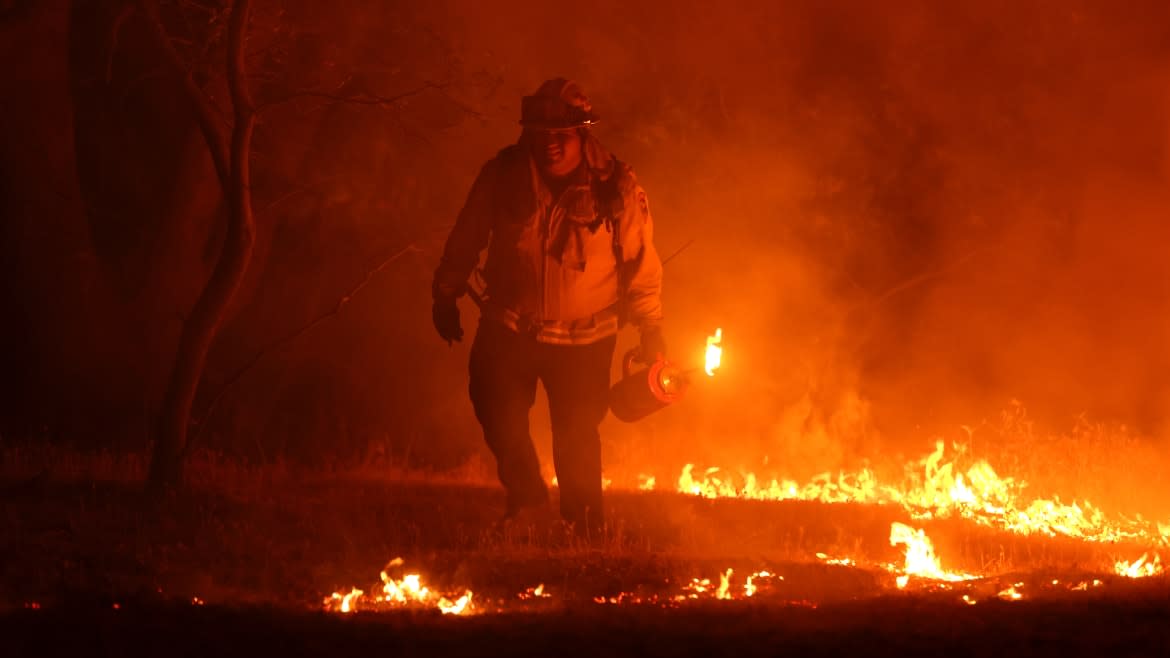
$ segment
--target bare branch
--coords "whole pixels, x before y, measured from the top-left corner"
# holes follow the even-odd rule
[[[298,196],[303,194],[307,194],[321,188],[325,185],[346,177],[339,174],[339,175],[328,177],[318,181],[310,185],[299,185],[293,184],[291,189],[281,196],[269,202],[262,208],[256,212],[257,216],[266,216],[277,207]]]
[[[386,107],[391,107],[409,98],[417,96],[429,90],[442,90],[446,88],[446,84],[426,83],[425,84],[402,93],[390,96],[383,96],[366,92],[350,95],[337,94],[328,92],[308,90],[293,92],[278,99],[262,104],[261,109],[300,98],[320,98],[345,103]]]
[[[387,257],[375,267],[366,273],[363,279],[338,299],[332,308],[321,313],[305,324],[290,332],[280,339],[259,350],[227,379],[209,403],[204,413],[196,423],[195,429],[185,448],[185,452],[189,452],[191,448],[198,440],[212,415],[227,392],[248,372],[268,354],[278,351],[330,318],[340,313],[343,308],[371,282],[376,275],[407,254],[421,252],[414,242]]]
[[[238,121],[249,118],[255,110],[246,77],[244,46],[244,32],[246,31],[249,12],[249,0],[236,0],[232,7],[231,16],[229,23],[229,39],[227,75],[232,97],[234,112]]]
[[[882,305],[890,299],[906,291],[933,279],[940,278],[959,268],[977,254],[980,250],[974,250],[947,264],[937,269],[920,273],[893,286],[866,303],[868,307],[872,308]]]
[[[227,135],[220,125],[218,112],[205,92],[196,84],[192,72],[177,51],[162,22],[157,0],[139,0],[139,8],[146,17],[152,35],[173,73],[181,79],[187,94],[195,110],[196,117],[212,158],[221,185],[225,191],[230,187],[229,146]]]
[[[664,266],[692,245],[697,239],[692,238],[687,241],[670,255],[661,261],[662,266]]]

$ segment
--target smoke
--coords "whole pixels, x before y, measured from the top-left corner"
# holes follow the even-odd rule
[[[990,419],[1019,399],[1038,423],[1062,429],[1084,418],[1130,424],[1141,434],[1162,437],[1170,401],[1170,260],[1164,256],[1170,200],[1170,9],[1158,2],[882,2],[466,2],[350,4],[339,10],[306,1],[275,3],[254,25],[259,95],[271,99],[280,87],[373,91],[388,96],[427,87],[390,108],[295,101],[266,110],[256,144],[262,251],[239,311],[209,363],[207,397],[258,351],[327,309],[386,256],[411,243],[418,249],[382,272],[336,317],[263,361],[232,390],[208,434],[240,447],[240,436],[280,438],[272,450],[301,450],[311,456],[355,446],[441,465],[485,454],[466,399],[466,344],[448,350],[429,325],[429,278],[443,237],[481,163],[518,136],[519,99],[548,78],[563,76],[581,81],[603,119],[595,133],[622,159],[632,164],[649,195],[658,249],[667,255],[694,239],[667,267],[664,292],[671,355],[679,361],[700,360],[706,334],[724,328],[726,365],[717,378],[697,382],[687,400],[635,426],[606,421],[607,469],[632,472],[689,461],[758,467],[762,461],[797,476],[853,462],[923,453],[933,436]],[[547,455],[547,416],[538,403],[533,432]],[[96,334],[112,324],[87,315],[81,323]],[[466,304],[463,322],[471,330],[475,314]],[[60,314],[32,310],[35,322]]]
[[[605,119],[597,134],[636,168],[651,197],[659,249],[667,254],[693,237],[697,242],[668,266],[666,299],[674,357],[697,358],[705,334],[722,325],[727,335],[727,367],[717,380],[699,383],[691,399],[640,427],[610,426],[618,456],[669,450],[688,459],[787,461],[790,469],[822,469],[885,451],[916,451],[931,435],[994,419],[1016,399],[1042,423],[1064,429],[1082,416],[1137,425],[1142,433],[1161,434],[1167,403],[1166,293],[1170,262],[1162,255],[1168,202],[1166,152],[1170,53],[1162,6],[1112,8],[1090,3],[997,3],[962,6],[932,3],[670,3],[603,3],[574,8],[519,4],[472,17],[460,6],[451,33],[472,60],[500,75],[498,122],[510,123],[516,99],[546,77],[565,75],[582,80]]]

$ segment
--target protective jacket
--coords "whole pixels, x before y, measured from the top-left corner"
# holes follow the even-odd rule
[[[660,323],[662,317],[661,294],[662,264],[652,242],[653,227],[645,192],[636,180],[632,169],[609,154],[593,137],[586,132],[583,163],[556,200],[523,144],[508,146],[482,168],[450,235],[434,277],[433,292],[436,298],[461,296],[485,246],[488,251],[482,275],[485,286],[482,313],[488,318],[548,344],[588,344],[616,333],[622,320],[629,319],[641,329]]]

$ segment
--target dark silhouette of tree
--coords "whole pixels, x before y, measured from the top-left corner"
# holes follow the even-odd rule
[[[403,221],[375,229],[380,238],[362,271],[322,261],[306,263],[290,281],[288,262],[304,252],[344,245],[358,230],[323,220],[343,212],[375,223],[388,206],[370,208],[368,187],[379,187],[390,140],[426,142],[434,123],[479,115],[445,91],[458,76],[446,65],[400,76],[384,74],[385,58],[400,59],[403,52],[386,53],[377,40],[359,46],[333,44],[310,19],[322,13],[312,5],[299,15],[289,9],[295,2],[237,4],[200,0],[95,0],[71,4],[69,60],[77,176],[97,264],[116,298],[110,308],[126,344],[125,377],[109,384],[111,397],[139,406],[146,442],[154,450],[148,478],[152,491],[180,484],[184,461],[228,391],[261,360],[280,351],[334,315],[391,264],[420,251],[419,242],[441,234]],[[354,207],[323,206],[322,196],[340,186]],[[416,127],[405,117],[418,114],[416,102],[442,111],[428,114],[429,124]],[[275,237],[281,236],[281,267],[271,268],[270,254]],[[116,428],[99,433],[102,441],[125,441],[126,431]],[[425,56],[444,64],[451,55],[437,44]],[[370,172],[348,164],[354,153],[362,153]],[[358,132],[351,125],[356,114],[375,125]],[[296,323],[287,322],[300,308],[316,308]],[[329,281],[326,265],[347,274]],[[336,67],[334,47],[349,57]]]
[[[233,0],[228,19],[225,71],[232,111],[230,138],[210,99],[194,80],[191,67],[183,61],[167,34],[156,0],[141,0],[137,8],[146,15],[172,75],[181,77],[189,101],[195,110],[200,128],[211,154],[227,203],[227,226],[218,261],[200,296],[184,321],[178,348],[160,413],[159,426],[148,478],[148,487],[155,491],[180,484],[182,477],[182,464],[194,400],[210,348],[224,320],[226,310],[240,286],[249,265],[255,240],[255,230],[251,194],[251,145],[255,122],[255,111],[247,79],[245,48],[250,8],[250,0]]]

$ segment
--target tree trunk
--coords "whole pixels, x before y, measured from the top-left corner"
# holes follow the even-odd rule
[[[223,158],[223,134],[207,98],[191,79],[166,35],[154,2],[143,3],[172,66],[178,64],[192,102],[200,116],[202,128],[222,180],[226,179],[225,197],[228,201],[227,233],[215,268],[183,326],[175,362],[162,406],[156,443],[148,477],[148,489],[157,491],[178,486],[182,483],[182,463],[194,398],[202,376],[208,352],[222,324],[226,311],[247,272],[255,239],[255,228],[251,203],[249,162],[254,124],[254,109],[246,77],[244,48],[249,12],[249,0],[234,0],[229,21],[226,70],[234,116],[229,155]]]

